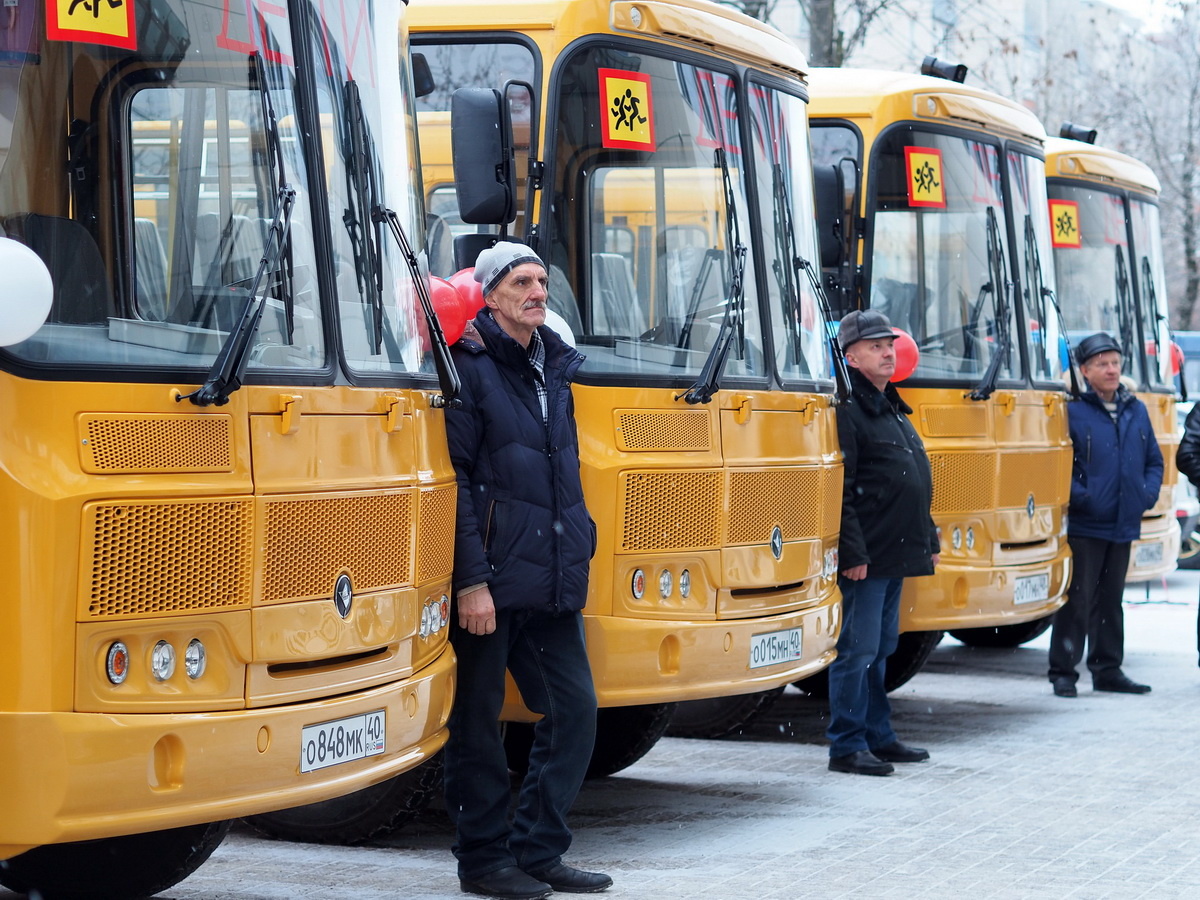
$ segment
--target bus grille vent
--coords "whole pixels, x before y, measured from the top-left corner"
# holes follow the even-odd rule
[[[662,412],[617,411],[617,447],[623,451],[707,451],[712,447],[708,413],[700,411]]]
[[[953,512],[966,512],[992,510],[994,504],[996,459],[993,452],[933,452],[928,455],[932,470],[933,490],[932,510],[934,514]]]
[[[1069,500],[1069,488],[1071,453],[1066,448],[1057,450],[1035,451],[1001,451],[998,508],[1022,508],[1026,506],[1030,493],[1034,496],[1036,505],[1061,505]]]
[[[722,472],[718,470],[690,470],[682,471],[629,473],[623,476],[624,517],[620,549],[626,551],[700,549],[716,547],[719,539],[722,484]]]
[[[941,405],[922,405],[920,412],[925,434],[930,437],[985,437],[988,431],[988,410],[982,405],[963,406]]]
[[[453,558],[457,488],[452,486],[421,490],[419,502],[419,516],[420,526],[417,539],[417,554],[418,582],[422,584],[450,576],[453,570]]]
[[[769,542],[773,528],[778,525],[785,541],[822,537],[837,531],[837,525],[829,522],[832,512],[826,508],[833,493],[835,479],[840,477],[840,471],[815,468],[777,468],[758,471],[732,471],[729,477],[729,510],[728,543],[733,544],[765,544]]]
[[[85,508],[85,535],[91,532],[91,557],[83,560],[88,617],[142,616],[205,609],[248,607],[251,599],[253,508],[251,500],[217,500],[211,501],[137,503],[133,502],[94,503]]]
[[[230,472],[233,468],[233,454],[231,444],[231,418],[227,415],[89,415],[80,417],[81,466],[84,471],[95,474],[143,474],[197,472]]]
[[[391,588],[410,583],[413,540],[413,493],[403,492],[326,497],[271,500],[265,504],[265,556],[262,596],[264,602],[331,596],[337,579],[342,572],[349,573],[355,593]]]

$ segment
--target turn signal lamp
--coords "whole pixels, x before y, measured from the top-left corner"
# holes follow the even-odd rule
[[[640,567],[633,572],[631,583],[631,590],[634,598],[640,600],[644,597],[646,584],[646,578],[644,572]]]
[[[129,670],[129,655],[127,646],[122,642],[118,641],[109,646],[106,658],[106,674],[111,683],[115,685],[121,684],[126,680]]]

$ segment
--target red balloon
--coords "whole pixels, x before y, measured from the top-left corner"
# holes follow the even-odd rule
[[[1172,376],[1179,374],[1183,365],[1185,357],[1181,347],[1176,342],[1172,341],[1170,346],[1171,348],[1171,372]]]
[[[917,367],[919,362],[919,350],[915,341],[908,333],[893,325],[892,330],[896,335],[894,346],[896,361],[896,367],[894,373],[889,380],[893,382],[900,382],[910,377]]]
[[[467,320],[467,315],[460,292],[449,281],[435,276],[430,276],[430,295],[433,307],[448,344],[453,344],[462,336]]]
[[[464,311],[468,319],[473,318],[478,311],[485,305],[482,293],[482,285],[474,279],[474,267],[467,267],[453,274],[449,281],[457,290],[463,301]]]

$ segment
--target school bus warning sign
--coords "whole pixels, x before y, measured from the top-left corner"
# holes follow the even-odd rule
[[[601,110],[603,124],[601,134],[603,147],[655,151],[655,143],[652,94],[649,74],[615,69],[602,68],[598,70]]]
[[[1049,204],[1049,211],[1051,230],[1052,246],[1056,248],[1081,248],[1082,242],[1080,227],[1078,202],[1050,199]]]
[[[941,150],[934,148],[910,146],[905,148],[905,156],[907,175],[907,188],[909,205],[913,207],[938,208],[947,208],[943,174],[943,164]]]
[[[132,50],[138,48],[134,14],[134,0],[46,0],[46,18],[47,40],[88,42]]]

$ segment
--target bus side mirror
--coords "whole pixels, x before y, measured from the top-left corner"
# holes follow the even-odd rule
[[[508,225],[516,217],[515,188],[511,125],[502,95],[494,89],[462,88],[455,91],[451,99],[451,138],[453,163],[460,216],[464,223],[480,225]]]
[[[0,347],[17,344],[33,335],[45,322],[49,314],[53,298],[53,282],[46,264],[33,250],[13,239],[0,237],[0,271],[4,272],[4,288],[0,292]]]
[[[845,259],[846,234],[843,213],[845,192],[842,171],[838,166],[816,166],[814,170],[814,185],[820,253],[820,264],[823,269],[833,268],[841,265]]]
[[[428,96],[437,88],[427,59],[424,54],[413,52],[411,57],[414,93],[417,98]]]

